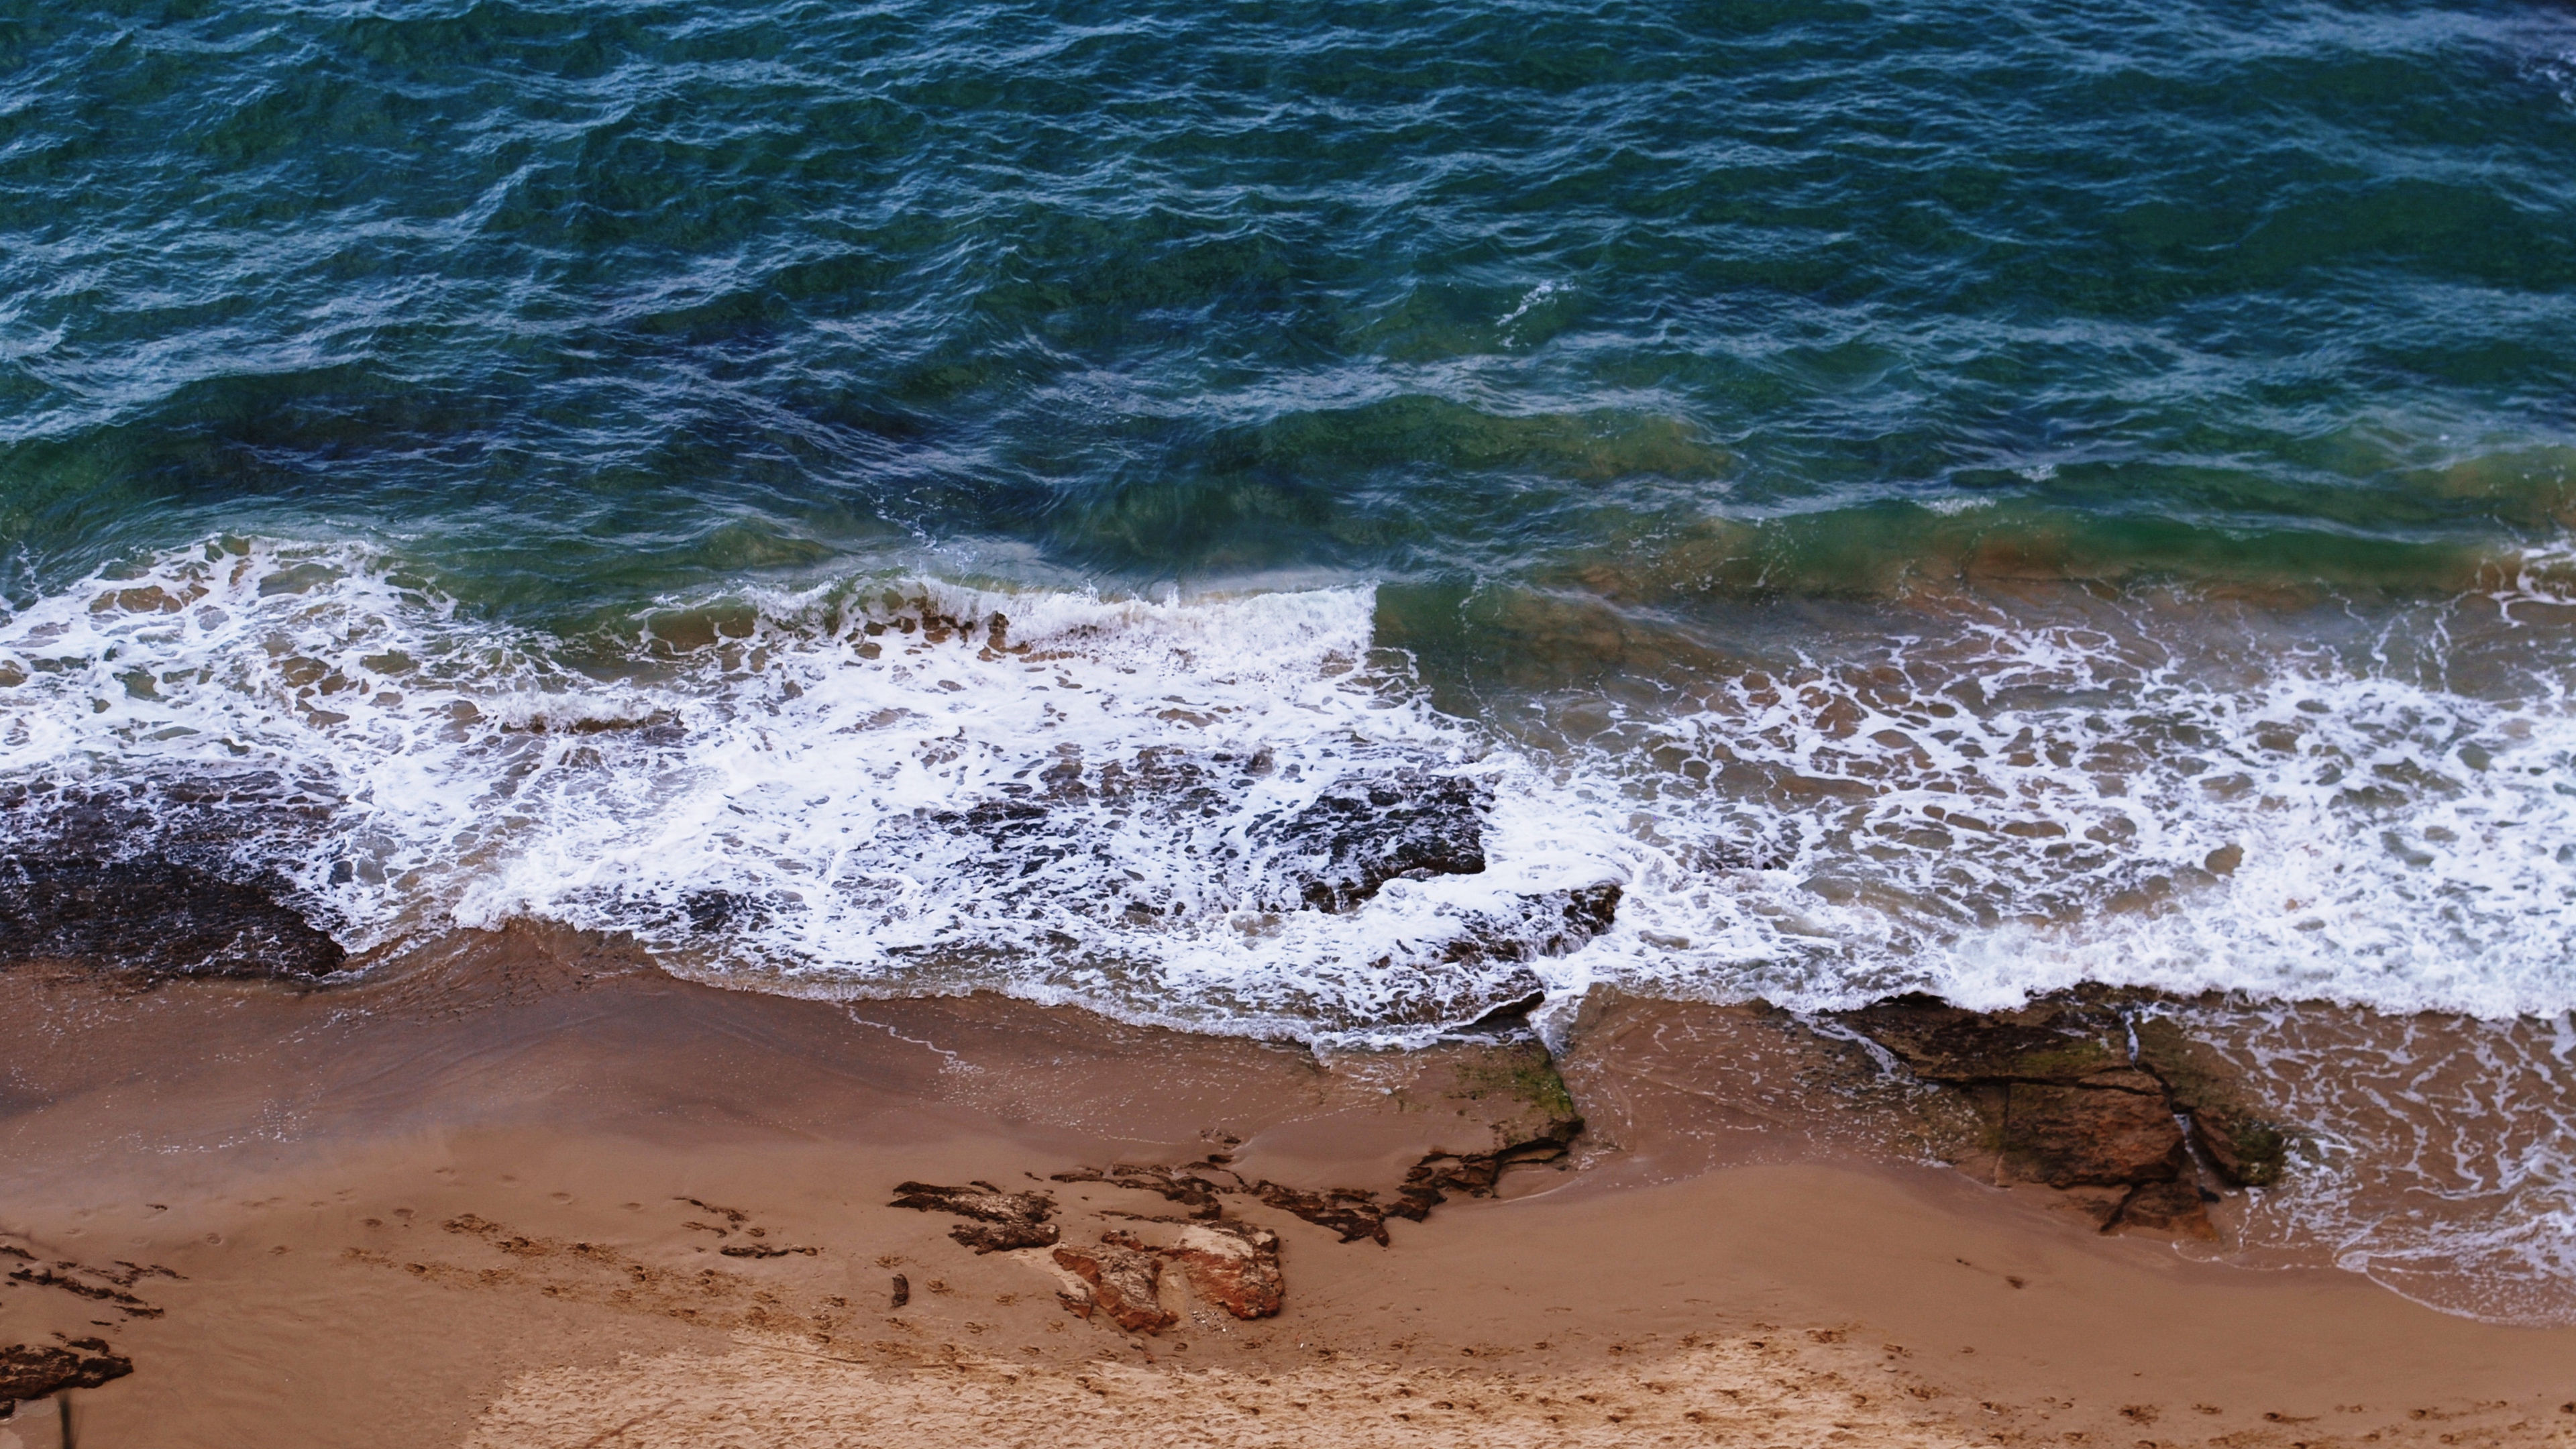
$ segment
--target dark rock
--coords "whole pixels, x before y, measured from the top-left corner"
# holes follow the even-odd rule
[[[1264,1180],[1252,1185],[1251,1192],[1259,1201],[1337,1233],[1343,1243],[1369,1239],[1385,1247],[1390,1241],[1385,1225],[1389,1209],[1377,1202],[1374,1191],[1354,1189],[1302,1190]]]
[[[755,929],[767,923],[769,912],[756,900],[736,892],[709,889],[688,892],[679,899],[681,912],[692,930],[702,934],[718,933],[731,928]]]
[[[1457,1029],[1529,1000],[1534,995],[1544,1000],[1544,983],[1529,969],[1461,970],[1438,954],[1444,943],[1434,943],[1434,950],[1411,956],[1380,956],[1367,967],[1383,993],[1372,1003],[1366,1021],[1375,1026],[1419,1026],[1446,1030]]]
[[[87,1299],[111,1304],[130,1317],[158,1318],[164,1311],[127,1291],[124,1287],[90,1283],[71,1275],[80,1272],[98,1273],[67,1262],[50,1268],[40,1265],[15,1270],[8,1274],[8,1281],[35,1286],[54,1288]]]
[[[1237,1319],[1250,1320],[1277,1314],[1284,1300],[1284,1278],[1280,1265],[1280,1238],[1273,1230],[1235,1221],[1191,1224],[1182,1230],[1180,1245],[1163,1249],[1163,1254],[1183,1270],[1194,1294],[1200,1300],[1223,1308]]]
[[[1369,972],[1388,986],[1369,1014],[1374,1025],[1404,1024],[1467,1029],[1493,1015],[1527,1011],[1545,998],[1545,986],[1537,975],[1519,964],[1576,950],[1608,928],[1622,894],[1615,882],[1590,887],[1524,896],[1504,910],[1471,913],[1457,919],[1455,929],[1410,951],[1383,955],[1370,962]]]
[[[2220,1101],[2216,1086],[2201,1086],[2188,1101],[2155,1066],[2163,1058],[2206,1066],[2174,1030],[2160,1055],[2144,1049],[2153,1022],[2138,1022],[2140,1050],[2132,1060],[2133,1011],[2102,993],[2071,993],[2007,1012],[1973,1012],[1921,994],[1895,998],[1835,1018],[1885,1049],[1918,1077],[1963,1091],[1983,1118],[1992,1174],[1997,1182],[2042,1184],[2056,1190],[2105,1231],[2122,1228],[2193,1237],[2214,1237],[2179,1117],[2194,1101]]]
[[[1623,889],[1614,882],[1589,887],[1521,897],[1518,911],[1509,915],[1480,914],[1469,918],[1468,927],[1443,950],[1443,959],[1454,964],[1480,964],[1497,961],[1521,962],[1568,954],[1610,929]]]
[[[1572,1117],[1550,1123],[1542,1135],[1510,1144],[1490,1152],[1466,1154],[1435,1153],[1425,1156],[1409,1172],[1404,1184],[1398,1191],[1408,1210],[1392,1211],[1413,1221],[1421,1221],[1431,1208],[1455,1192],[1478,1198],[1491,1194],[1504,1170],[1516,1164],[1545,1162],[1564,1158],[1583,1125],[1582,1118]]]
[[[1434,1150],[1418,1159],[1389,1199],[1370,1189],[1295,1187],[1267,1180],[1249,1181],[1232,1168],[1228,1153],[1177,1166],[1114,1164],[1106,1168],[1082,1167],[1053,1175],[1056,1182],[1097,1183],[1156,1194],[1189,1210],[1189,1221],[1230,1233],[1244,1230],[1223,1216],[1225,1196],[1246,1196],[1335,1232],[1344,1243],[1367,1239],[1387,1246],[1389,1218],[1420,1221],[1451,1195],[1487,1196],[1510,1166],[1562,1159],[1584,1125],[1546,1049],[1536,1041],[1452,1042],[1406,1059],[1426,1063],[1408,1089],[1461,1104],[1455,1129],[1489,1143],[1483,1150]],[[900,1191],[965,1192],[906,1183]]]
[[[1060,1227],[1046,1221],[1056,1209],[1053,1199],[1043,1192],[1007,1192],[991,1184],[978,1181],[962,1187],[906,1182],[898,1185],[892,1206],[952,1213],[975,1220],[951,1229],[951,1238],[979,1254],[1053,1246],[1060,1240]]]
[[[1086,1168],[1051,1174],[1052,1180],[1064,1183],[1086,1182],[1154,1192],[1188,1209],[1192,1218],[1209,1219],[1220,1217],[1222,1209],[1217,1196],[1221,1191],[1241,1191],[1240,1186],[1224,1187],[1192,1172],[1189,1167],[1173,1168],[1115,1163],[1106,1169]]]
[[[2136,1023],[2140,1061],[2160,1078],[2177,1108],[2190,1119],[2194,1139],[2230,1186],[2268,1186],[2278,1183],[2285,1167],[2289,1137],[2288,1129],[2259,1115],[2243,1098],[2235,1074],[2210,1048],[2189,1038],[2176,1020],[2152,1015]]]
[[[33,1401],[67,1389],[94,1389],[133,1372],[132,1360],[113,1352],[105,1341],[96,1338],[69,1339],[62,1347],[19,1344],[0,1348],[0,1401]]]
[[[909,1304],[910,1287],[907,1275],[898,1273],[892,1275],[890,1297],[892,1307],[899,1309]]]
[[[1177,1320],[1177,1316],[1160,1308],[1159,1285],[1162,1255],[1124,1232],[1106,1231],[1098,1247],[1057,1246],[1053,1260],[1088,1284],[1094,1305],[1125,1331],[1154,1334]]]
[[[1303,810],[1257,833],[1306,905],[1329,911],[1348,911],[1374,896],[1389,879],[1480,873],[1486,868],[1481,817],[1491,800],[1489,787],[1469,779],[1404,770],[1376,776],[1353,776],[1336,782]]]
[[[1471,1021],[1452,1029],[1453,1034],[1462,1037],[1506,1037],[1528,1033],[1530,1029],[1529,1015],[1546,1001],[1545,989],[1537,989],[1501,1002]]]
[[[275,899],[273,887],[232,882],[191,866],[157,858],[110,860],[15,856],[0,859],[0,966],[38,963],[93,964],[158,977],[183,976],[320,978],[339,971],[345,963],[344,948]]]
[[[1381,1202],[1373,1191],[1340,1188],[1317,1192],[1291,1188],[1264,1179],[1249,1189],[1260,1201],[1338,1233],[1345,1243],[1367,1238],[1385,1247],[1390,1241],[1385,1224],[1390,1217],[1419,1222],[1452,1194],[1489,1196],[1504,1170],[1516,1164],[1546,1162],[1564,1157],[1584,1123],[1571,1115],[1548,1119],[1535,1135],[1510,1141],[1489,1151],[1470,1153],[1432,1152],[1417,1160],[1390,1201]]]
[[[1918,1077],[1950,1083],[2012,1082],[2075,1083],[2102,1073],[2135,1073],[2125,1043],[2126,1027],[2115,1014],[2067,1002],[2040,1002],[2015,1012],[1991,1013],[1969,1011],[1923,994],[1896,997],[1837,1017],[1898,1056]]]
[[[2173,1181],[2189,1173],[2182,1133],[2162,1092],[2080,1085],[2068,1086],[2019,1082],[2009,1085],[1999,1140],[2006,1180],[2042,1183],[2051,1187],[2124,1186]]]

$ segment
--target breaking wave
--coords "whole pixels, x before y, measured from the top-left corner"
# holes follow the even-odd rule
[[[1580,738],[1436,711],[1404,654],[1376,647],[1368,588],[1146,601],[886,578],[666,604],[595,634],[564,638],[477,619],[371,547],[217,540],[48,596],[0,625],[0,821],[14,851],[171,855],[240,879],[262,878],[354,952],[527,914],[636,936],[686,969],[800,990],[943,991],[985,986],[1195,1028],[1394,1043],[1605,979],[1648,991],[1831,1008],[1910,988],[1990,1006],[2081,979],[2502,1018],[2576,1007],[2576,723],[2549,669],[2476,696],[2305,655],[2216,668],[2147,635],[1972,619],[1938,640],[1896,639],[1865,659],[1742,670]]]

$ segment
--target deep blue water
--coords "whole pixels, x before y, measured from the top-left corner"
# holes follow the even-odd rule
[[[0,5],[0,540],[19,602],[110,560],[219,533],[382,538],[472,603],[546,621],[769,571],[814,578],[929,544],[980,570],[1142,587],[1286,576],[1587,591],[1650,610],[1723,597],[1867,596],[1972,576],[1993,554],[2092,579],[2316,580],[2347,589],[2456,589],[2491,555],[2555,537],[2576,493],[2576,19],[2560,6],[2264,4],[646,5],[586,3]]]

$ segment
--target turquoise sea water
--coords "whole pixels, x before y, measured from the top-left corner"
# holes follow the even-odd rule
[[[1297,578],[1578,590],[1587,569],[1639,573],[1655,607],[1866,596],[1955,579],[1987,548],[2085,577],[2456,589],[2482,557],[2554,540],[2569,504],[2576,323],[2576,19],[2532,5],[838,5],[17,3],[0,12],[0,530],[18,603],[118,558],[219,533],[382,538],[472,608],[551,626],[753,576],[821,577],[931,546],[977,567],[1135,588]]]
[[[1592,985],[1829,1007],[1919,987],[1985,1006],[2084,978],[2500,1020],[2563,1109],[2576,972],[2576,11],[2543,4],[1186,4],[0,3],[0,855],[160,856],[271,888],[359,953],[528,914],[634,934],[684,968],[811,991],[1002,988],[1146,1019],[1330,1041],[1406,1041],[1536,994],[1543,1023]],[[2505,1277],[2568,1296],[2564,1142],[2437,1191],[2478,1206],[2406,1240],[2438,1258],[2477,1237]],[[1415,872],[1355,904],[1310,896],[1312,822],[1443,798],[1485,868]]]

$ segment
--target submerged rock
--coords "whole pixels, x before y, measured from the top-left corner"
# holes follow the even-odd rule
[[[70,1339],[60,1347],[22,1344],[0,1347],[0,1403],[37,1400],[67,1389],[92,1389],[133,1373],[131,1359],[113,1352],[105,1341],[97,1338]]]
[[[1046,1220],[1056,1211],[1053,1199],[1043,1192],[1009,1192],[979,1180],[964,1186],[944,1186],[913,1182],[898,1183],[892,1206],[956,1214],[974,1220],[951,1229],[952,1239],[978,1253],[1048,1247],[1059,1242],[1060,1228]]]
[[[1482,815],[1492,800],[1488,786],[1465,778],[1406,770],[1337,781],[1305,808],[1259,833],[1304,904],[1326,911],[1347,911],[1370,899],[1391,879],[1480,873],[1486,869]]]
[[[1454,964],[1480,964],[1497,961],[1519,962],[1568,954],[1610,929],[1623,893],[1617,883],[1604,883],[1578,889],[1547,892],[1519,897],[1518,910],[1508,915],[1470,916],[1467,928],[1443,951],[1443,959]]]
[[[103,860],[25,856],[0,857],[0,966],[44,962],[102,966],[156,977],[177,976],[320,978],[343,969],[344,948],[277,899],[270,888],[227,881],[198,868],[163,859]]]
[[[1471,1027],[1490,1018],[1521,1015],[1544,999],[1545,983],[1522,963],[1571,953],[1610,928],[1623,892],[1617,883],[1519,896],[1508,908],[1463,915],[1451,934],[1373,959],[1370,973],[1393,984],[1370,1012],[1372,1024]]]

